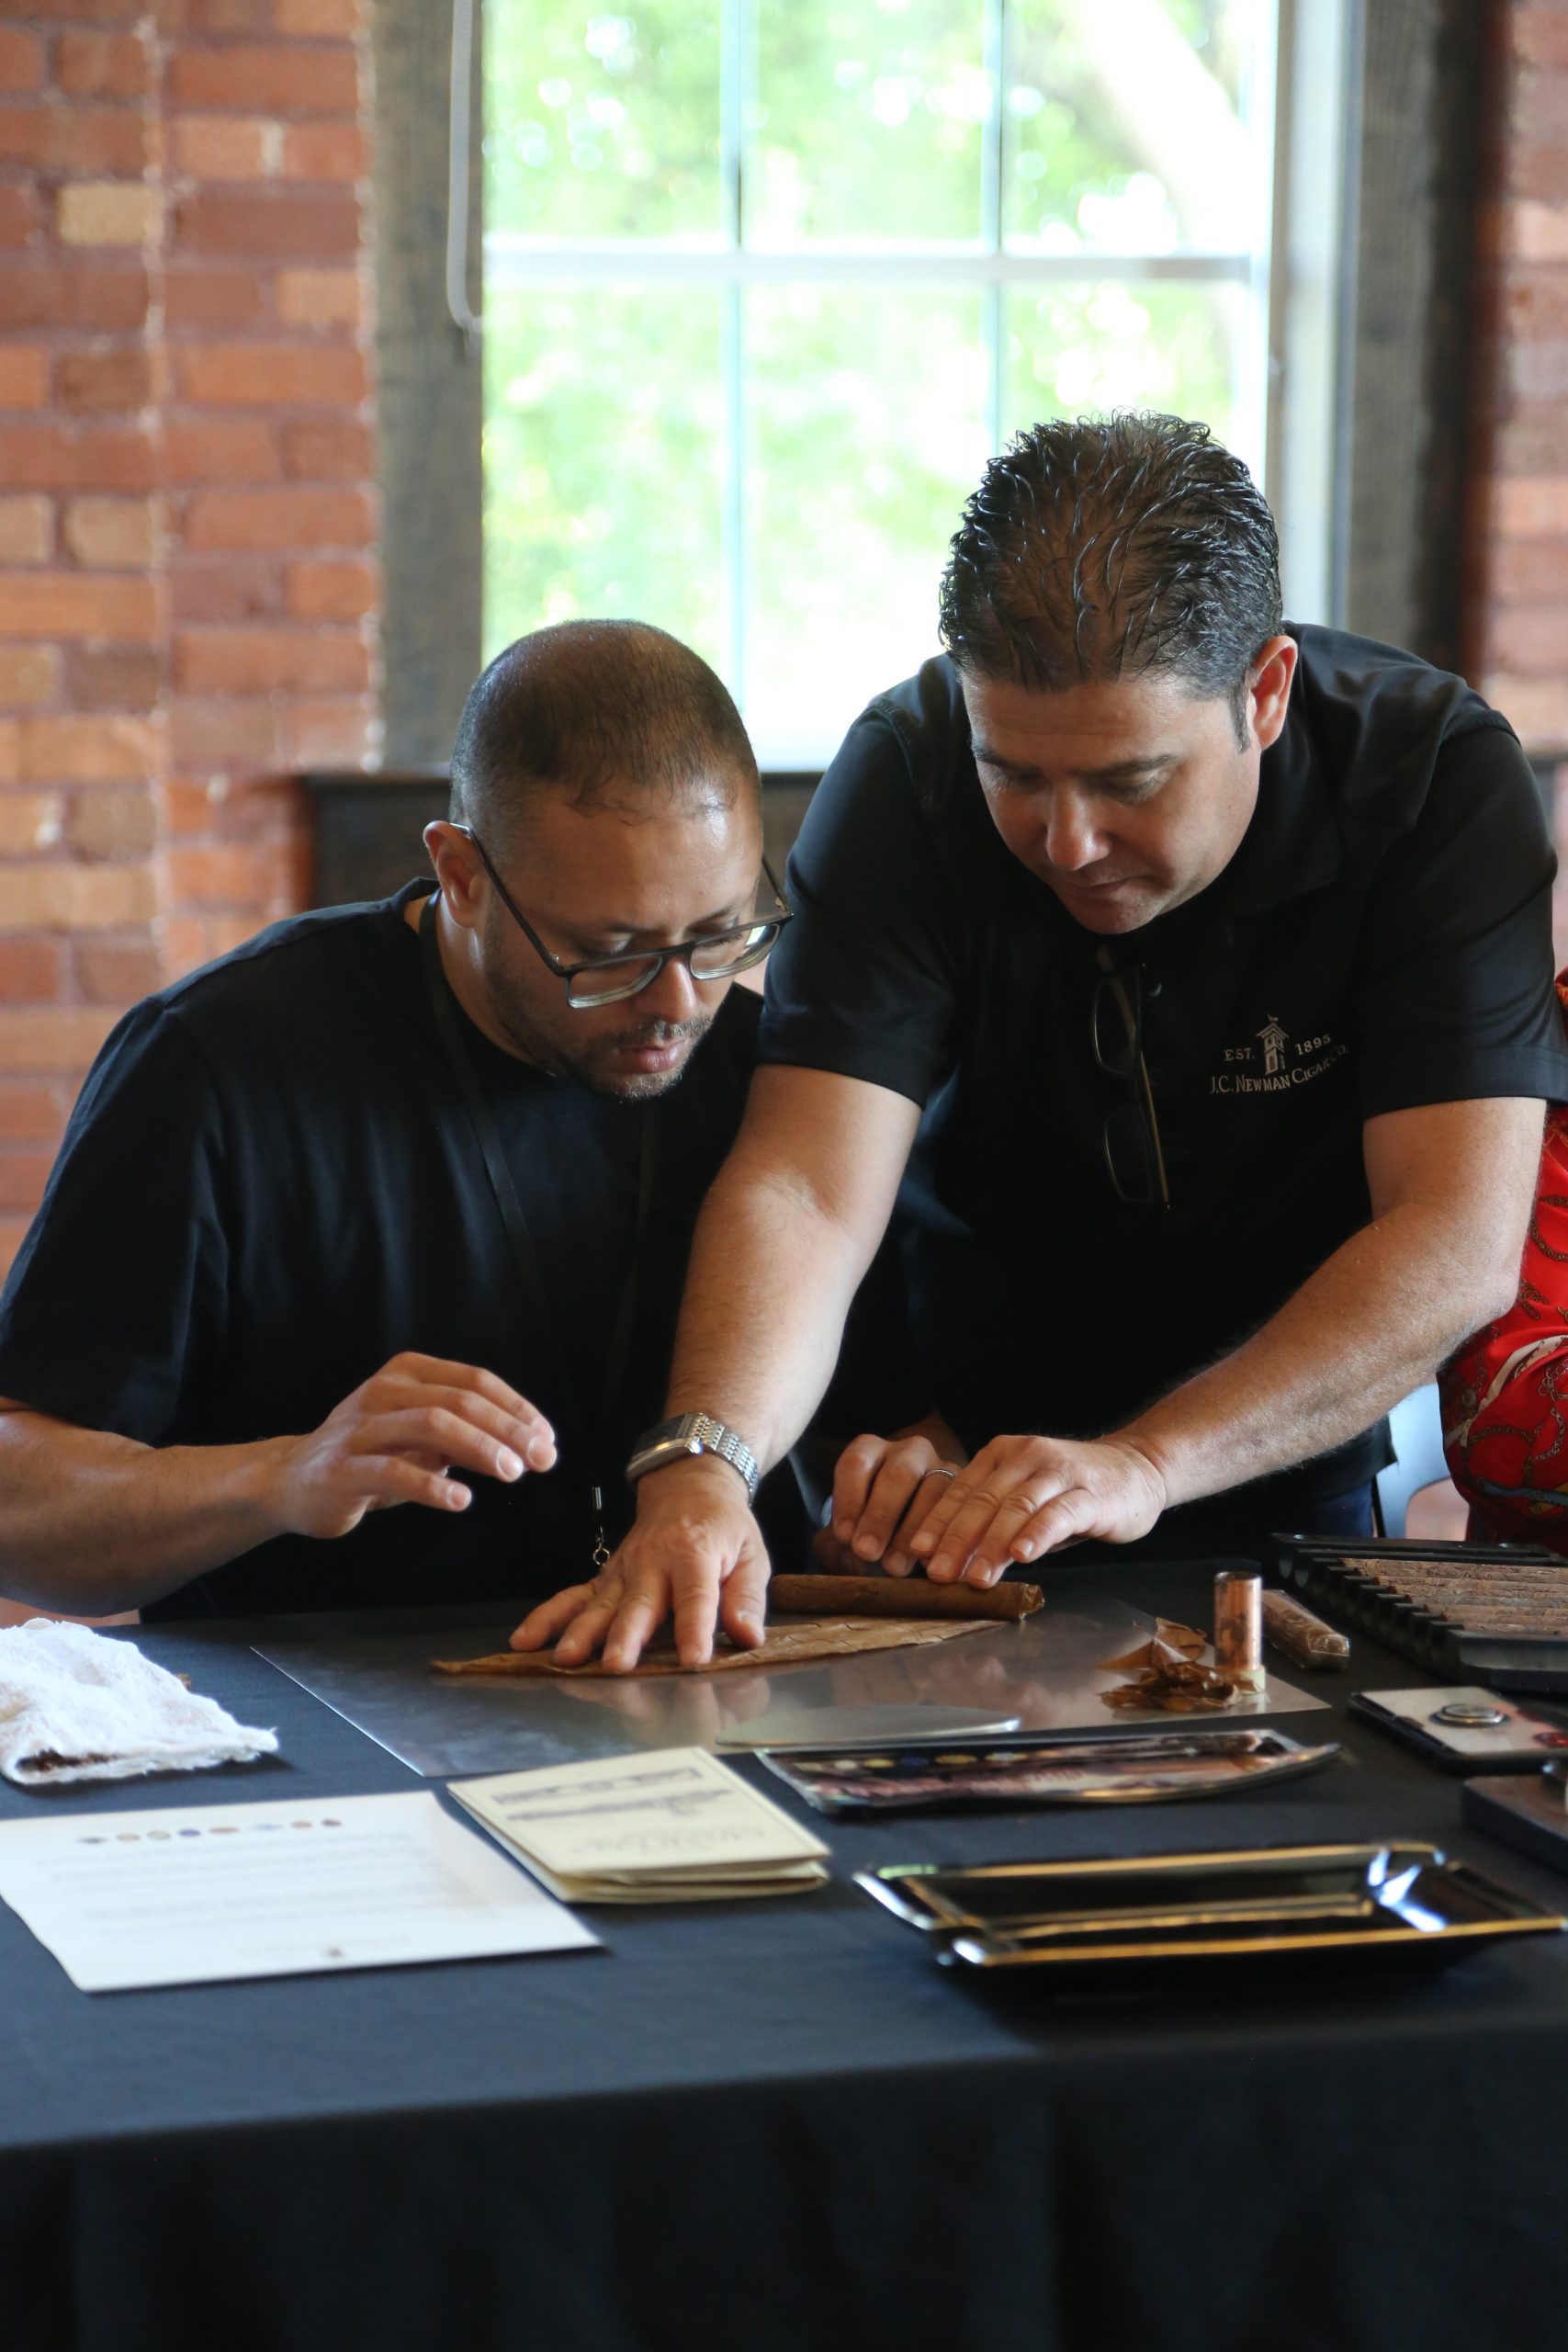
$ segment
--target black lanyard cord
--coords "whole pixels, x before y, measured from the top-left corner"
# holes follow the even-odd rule
[[[630,1261],[611,1331],[596,1425],[592,1425],[581,1396],[574,1396],[570,1359],[494,1116],[463,1032],[467,1018],[457,1005],[441,964],[436,915],[438,889],[427,898],[418,929],[424,987],[438,1033],[458,1083],[509,1249],[525,1323],[537,1329],[558,1366],[561,1396],[571,1399],[576,1435],[590,1472],[594,1519],[596,1563],[608,1556],[603,1524],[602,1483],[617,1407],[626,1380],[635,1334],[641,1255],[651,1210],[656,1160],[656,1112],[649,1105],[640,1120],[637,1206]]]

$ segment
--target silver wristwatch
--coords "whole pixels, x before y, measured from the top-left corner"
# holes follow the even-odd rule
[[[710,1414],[690,1412],[657,1424],[640,1437],[626,1465],[627,1479],[635,1484],[641,1476],[682,1458],[709,1453],[717,1455],[738,1472],[745,1482],[749,1502],[755,1499],[761,1478],[761,1468],[754,1452],[740,1434]]]

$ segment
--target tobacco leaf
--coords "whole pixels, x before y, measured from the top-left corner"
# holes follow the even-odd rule
[[[771,1627],[763,1643],[756,1648],[735,1648],[720,1639],[707,1666],[688,1668],[682,1664],[668,1635],[651,1644],[627,1679],[774,1667],[899,1647],[925,1645],[995,1630],[994,1623],[983,1619],[905,1620],[869,1618],[794,1621]],[[577,1668],[558,1665],[549,1651],[507,1652],[463,1660],[432,1660],[436,1671],[455,1677],[592,1679],[610,1673],[598,1657]]]

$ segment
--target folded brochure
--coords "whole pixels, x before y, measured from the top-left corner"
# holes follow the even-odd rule
[[[827,1849],[816,1837],[706,1750],[682,1747],[449,1783],[449,1792],[551,1891],[568,1903],[649,1903],[726,1899],[800,1891],[825,1883]]]

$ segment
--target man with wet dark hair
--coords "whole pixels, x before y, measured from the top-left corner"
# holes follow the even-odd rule
[[[734,704],[705,663],[660,630],[623,621],[552,628],[507,649],[475,685],[458,734],[453,814],[424,835],[435,873],[379,904],[330,909],[282,923],[132,1010],[114,1031],[87,1080],[48,1189],[0,1303],[0,1592],[90,1614],[139,1606],[152,1616],[529,1599],[592,1566],[630,1517],[622,1468],[631,1441],[659,1408],[692,1229],[700,1201],[736,1133],[754,1057],[759,1000],[731,986],[788,919],[762,860],[758,771]]]
[[[941,605],[946,654],[872,703],[816,795],[791,867],[795,921],[770,968],[760,1069],[742,1132],[699,1224],[665,1411],[727,1430],[764,1467],[791,1444],[829,1375],[843,1316],[902,1186],[911,1311],[930,1396],[960,1439],[932,1508],[930,1472],[866,1443],[840,1467],[833,1526],[861,1557],[980,1583],[1086,1538],[1192,1555],[1257,1552],[1270,1527],[1365,1532],[1385,1411],[1513,1295],[1547,1100],[1568,1095],[1568,1065],[1551,988],[1551,851],[1532,775],[1506,723],[1462,683],[1405,654],[1325,628],[1282,625],[1273,521],[1245,469],[1201,427],[1164,416],[1041,424],[990,465],[954,538]],[[640,1444],[637,1525],[608,1567],[534,1613],[513,1639],[626,1666],[671,1606],[684,1656],[705,1657],[721,1595],[726,1623],[761,1623],[768,1564],[733,1460],[679,1453],[658,1429]]]
[[[1123,416],[1093,429],[1062,422],[1036,426],[995,460],[966,505],[941,589],[942,641],[960,669],[1046,693],[1163,668],[1181,678],[1195,699],[1229,698],[1240,746],[1247,742],[1248,679],[1257,653],[1282,627],[1278,542],[1272,514],[1245,466],[1201,428],[1166,417]]]

